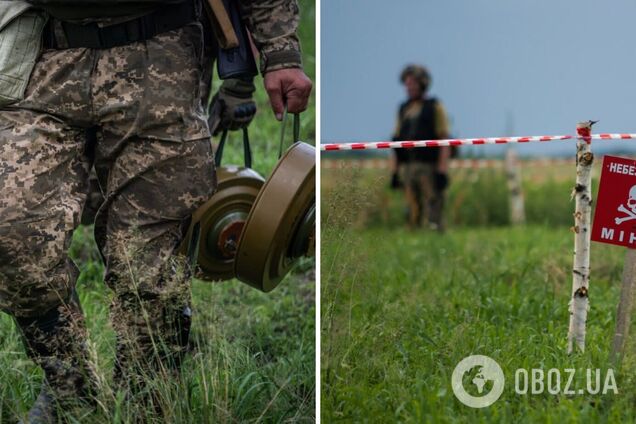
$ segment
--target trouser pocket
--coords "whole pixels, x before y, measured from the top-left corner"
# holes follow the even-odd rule
[[[0,30],[0,107],[7,106],[23,99],[28,82],[41,49],[43,29],[47,19],[47,15],[41,12],[33,11],[27,11],[16,17]]]

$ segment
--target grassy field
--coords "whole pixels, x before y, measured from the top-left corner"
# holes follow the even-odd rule
[[[71,252],[82,271],[77,287],[88,322],[91,348],[96,358],[98,371],[104,381],[97,411],[74,417],[75,422],[108,423],[143,422],[182,423],[251,422],[313,422],[315,415],[315,276],[313,259],[305,260],[292,275],[270,294],[263,294],[236,281],[213,284],[197,281],[193,285],[194,318],[192,340],[196,348],[184,365],[181,382],[164,382],[162,386],[163,401],[170,406],[166,416],[160,417],[117,396],[110,388],[115,342],[113,333],[108,321],[108,308],[111,294],[102,283],[103,266],[95,248],[90,227],[77,230]],[[18,417],[24,415],[39,392],[42,373],[27,359],[12,320],[6,315],[0,313],[0,422],[16,422]],[[274,120],[259,76],[256,96],[259,112],[250,128],[255,169],[264,176],[268,176],[277,160],[280,125]],[[313,79],[315,75],[314,29],[315,11],[313,1],[301,1],[302,15],[301,34],[306,72]],[[313,97],[311,107],[302,115],[301,138],[314,145],[315,111]],[[242,163],[239,136],[234,135],[226,149],[224,163]],[[287,142],[291,144],[291,125]]]
[[[403,228],[404,213],[399,194],[387,193],[387,178],[382,171],[323,170],[322,179],[321,334],[321,412],[324,422],[441,422],[526,423],[633,422],[636,418],[635,343],[630,342],[622,368],[615,370],[618,394],[516,394],[515,371],[519,368],[561,369],[576,369],[574,389],[586,388],[585,368],[600,369],[605,379],[619,291],[624,251],[620,248],[593,243],[592,249],[590,303],[586,352],[567,356],[568,304],[571,292],[572,236],[570,229],[573,206],[568,197],[574,174],[570,168],[528,172],[524,181],[527,196],[529,224],[524,227],[508,228],[505,188],[501,171],[454,172],[447,213],[451,228],[443,235],[426,231],[409,231]],[[471,409],[455,399],[450,382],[453,369],[462,358],[475,354],[489,355],[502,366],[507,381],[501,398],[489,408]]]
[[[453,169],[450,173],[451,184],[448,190],[445,212],[446,221],[452,226],[506,226],[510,224],[509,217],[508,192],[504,171],[501,167],[490,169]],[[364,169],[353,160],[332,169],[323,170],[324,177],[321,181],[321,190],[327,201],[332,194],[336,196],[347,196],[340,190],[334,194],[333,189],[343,181],[354,179],[361,183],[353,191],[363,191],[363,195],[356,206],[357,210],[356,225],[367,227],[401,227],[404,221],[405,212],[402,192],[389,190],[389,171],[384,169]],[[526,207],[527,223],[545,225],[571,225],[573,208],[570,199],[575,169],[574,160],[570,166],[560,161],[558,166],[543,165],[537,167],[530,161],[521,161],[519,167],[521,175]],[[599,176],[602,157],[595,160],[594,176]],[[597,179],[593,177],[593,186],[597,187]]]

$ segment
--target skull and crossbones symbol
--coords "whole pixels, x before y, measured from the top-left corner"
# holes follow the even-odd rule
[[[615,224],[619,225],[626,221],[632,220],[636,220],[636,185],[633,185],[629,192],[629,196],[627,202],[627,207],[623,204],[620,205],[617,210],[627,215],[619,218],[615,218]]]

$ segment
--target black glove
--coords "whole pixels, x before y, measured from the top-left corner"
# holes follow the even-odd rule
[[[434,177],[434,182],[435,190],[439,192],[443,191],[448,187],[449,181],[448,175],[445,173],[435,172]]]
[[[247,127],[252,120],[256,112],[257,108],[253,98],[253,94],[255,90],[253,80],[233,79],[224,80],[218,92],[213,96],[208,122],[213,135],[216,135],[224,130],[228,130],[232,131]]]
[[[403,184],[397,172],[394,172],[391,177],[391,180],[390,185],[391,189],[396,189],[394,190],[401,189],[403,186]]]

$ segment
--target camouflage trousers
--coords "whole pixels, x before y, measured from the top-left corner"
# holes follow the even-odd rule
[[[431,228],[443,230],[443,216],[444,192],[436,190],[434,181],[435,171],[435,165],[421,162],[409,162],[402,165],[402,173],[401,177],[404,182],[405,190],[405,196],[407,201],[409,213],[408,218],[410,228],[419,227],[427,223]]]
[[[72,395],[82,388],[90,371],[86,363],[86,330],[80,305],[72,300],[78,269],[67,256],[72,234],[78,225],[89,189],[88,172],[94,165],[104,199],[96,218],[95,237],[106,266],[105,282],[114,292],[110,314],[117,337],[116,378],[141,384],[145,373],[178,362],[189,327],[190,271],[186,258],[176,254],[193,211],[213,194],[216,184],[210,136],[201,101],[202,73],[202,31],[199,24],[191,24],[179,30],[165,33],[145,41],[105,50],[81,48],[43,51],[33,72],[24,101],[0,111],[0,309],[14,317],[26,339],[27,352],[45,371],[47,382],[58,394]],[[87,146],[86,133],[90,130],[95,134],[94,146]]]

